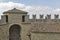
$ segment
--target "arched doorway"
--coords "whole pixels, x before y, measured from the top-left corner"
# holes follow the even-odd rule
[[[15,24],[16,25],[12,25],[9,30],[9,40],[21,40],[21,34],[20,36],[21,28],[20,26]]]

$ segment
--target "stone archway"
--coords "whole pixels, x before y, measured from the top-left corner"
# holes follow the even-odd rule
[[[12,25],[9,30],[9,40],[21,40],[21,34],[20,36],[21,28],[20,26],[15,24],[16,25]]]

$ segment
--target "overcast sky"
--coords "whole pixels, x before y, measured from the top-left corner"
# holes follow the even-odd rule
[[[52,15],[52,19],[54,14],[59,14],[60,16],[60,0],[0,0],[0,16],[1,16],[4,11],[15,8],[29,12],[28,14],[31,16],[32,14],[36,14],[38,16],[40,14],[44,14],[44,16],[48,14],[51,14]],[[2,17],[0,17],[0,18],[1,18]]]

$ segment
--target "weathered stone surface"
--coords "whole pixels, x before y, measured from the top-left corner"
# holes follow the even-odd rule
[[[15,31],[13,31],[14,28],[12,29],[13,32],[11,33],[11,35],[10,35],[10,28],[12,25],[19,25],[21,28],[20,34],[18,38],[22,38],[18,40],[60,40],[60,19],[57,18],[56,19],[51,19],[50,16],[47,17],[47,19],[43,19],[43,15],[41,16],[41,19],[37,19],[35,18],[36,16],[35,15],[33,19],[29,19],[29,16],[27,15],[27,12],[26,12],[16,9],[15,7],[14,9],[11,10],[9,10],[3,13],[2,17],[1,17],[1,20],[0,20],[0,40],[10,40],[11,38],[10,37],[12,35],[13,36],[13,34],[12,33],[14,33],[15,34],[15,36],[17,38],[16,36],[19,34],[16,34],[14,32],[17,32],[18,33],[17,30],[15,29]],[[22,16],[25,16],[25,19],[24,19],[26,21],[22,22],[23,19]],[[8,16],[8,22],[6,22],[6,15]],[[15,27],[16,28],[17,26]],[[16,39],[15,40],[16,40]]]
[[[32,33],[31,36],[31,40],[60,40],[60,34],[56,33],[58,34],[54,33]]]

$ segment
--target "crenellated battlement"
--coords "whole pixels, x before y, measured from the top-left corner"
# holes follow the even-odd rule
[[[36,22],[34,21],[39,22],[40,21],[41,23],[42,21],[45,22],[51,21],[54,22],[60,21],[59,16],[60,15],[56,14],[53,16],[52,16],[49,14],[45,15],[47,16],[41,15],[39,15],[39,19],[38,20],[36,15],[31,16],[34,17],[30,20],[32,21]],[[54,17],[53,19],[51,18]],[[45,18],[44,19],[44,17],[45,17]]]
[[[54,17],[55,15],[55,19],[59,19],[59,15],[56,15],[55,13]]]
[[[39,19],[46,19],[52,19],[51,16],[52,15],[47,14],[45,17],[45,18],[44,17],[44,15],[39,15]],[[59,15],[57,14],[55,14],[53,19],[57,19],[59,19]],[[33,18],[31,19],[37,19],[36,15],[32,15]]]

